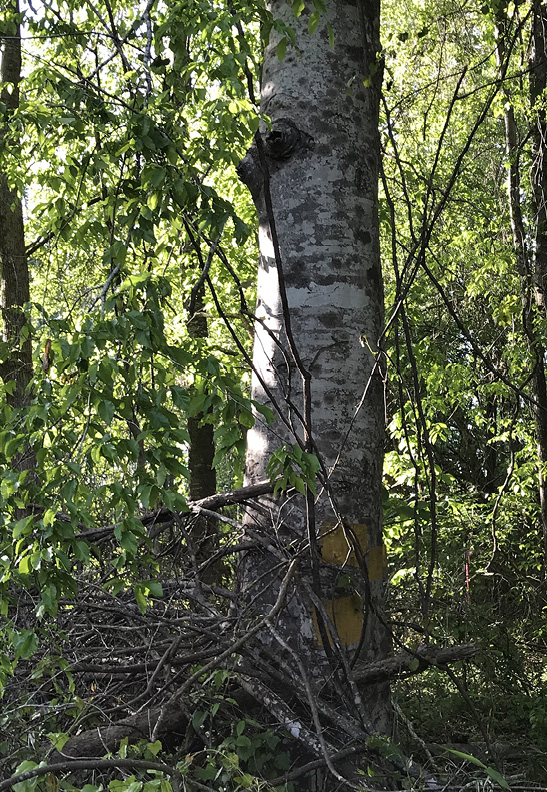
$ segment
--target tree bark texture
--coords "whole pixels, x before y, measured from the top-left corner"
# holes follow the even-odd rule
[[[188,455],[189,485],[189,500],[198,501],[216,493],[217,486],[216,471],[213,465],[215,450],[213,424],[203,423],[204,413],[200,411],[197,415],[188,417],[187,427],[190,439]],[[203,561],[216,550],[218,530],[215,521],[202,514],[197,516],[191,527],[191,536],[197,561]],[[193,314],[187,322],[188,333],[193,338],[206,338],[208,334],[207,318],[204,313],[204,289],[202,285],[198,291]],[[208,573],[214,577],[213,570]]]
[[[0,306],[2,314],[2,341],[9,343],[10,351],[0,370],[4,382],[15,381],[15,389],[10,397],[14,406],[21,406],[24,402],[26,389],[32,375],[32,358],[30,338],[22,338],[22,330],[26,321],[22,308],[30,300],[28,267],[25,249],[22,204],[16,190],[11,188],[4,168],[0,164],[0,259],[1,275]],[[19,105],[19,85],[21,77],[21,49],[18,0],[10,0],[5,11],[4,31],[7,36],[3,41],[0,75],[0,98],[7,108],[7,123],[0,127],[0,151],[10,145],[10,121]]]
[[[252,398],[273,408],[277,420],[269,427],[259,416],[248,436],[246,485],[264,480],[270,455],[285,443],[317,454],[322,466],[316,496],[265,497],[247,520],[269,531],[283,546],[297,549],[309,542],[308,562],[301,566],[301,576],[310,585],[293,595],[277,625],[280,632],[313,671],[321,667],[322,646],[331,641],[359,649],[361,657],[369,662],[383,658],[390,647],[382,615],[385,557],[382,539],[381,488],[384,429],[383,391],[379,342],[383,326],[383,294],[377,222],[379,67],[379,6],[374,2],[331,1],[310,37],[306,10],[297,20],[285,0],[274,0],[268,5],[275,19],[281,19],[295,31],[297,49],[290,46],[280,61],[277,48],[281,35],[274,32],[263,56],[261,110],[271,118],[272,128],[263,127],[238,170],[253,197],[258,212],[260,253],[253,365]],[[242,578],[253,600],[265,610],[275,599],[275,585],[266,583],[268,560],[250,555]],[[353,567],[362,584],[359,594],[341,598],[336,591],[342,567]],[[368,705],[371,718],[381,728],[387,728],[387,689],[376,690]],[[329,25],[334,33],[334,47],[329,46]],[[317,598],[324,604],[323,616]]]

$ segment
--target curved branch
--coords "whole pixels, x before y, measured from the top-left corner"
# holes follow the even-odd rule
[[[67,771],[72,772],[78,769],[91,769],[95,770],[125,767],[160,771],[172,777],[174,792],[179,792],[182,778],[180,773],[177,769],[165,764],[143,760],[121,759],[89,759],[69,760],[62,762],[56,762],[31,769],[0,782],[0,792],[11,788],[17,784],[36,777]]]

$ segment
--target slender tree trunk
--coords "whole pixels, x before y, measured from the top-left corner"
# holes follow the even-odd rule
[[[534,401],[533,410],[536,434],[538,469],[538,488],[542,537],[543,573],[547,574],[547,393],[545,366],[545,350],[536,329],[535,322],[538,309],[545,310],[545,281],[547,270],[547,233],[545,201],[545,186],[547,182],[547,164],[544,160],[546,123],[544,111],[540,107],[536,112],[532,148],[533,156],[532,179],[533,185],[532,208],[535,243],[532,250],[528,244],[521,208],[521,185],[518,138],[514,112],[509,93],[505,88],[505,134],[506,150],[509,160],[508,181],[509,206],[514,250],[520,282],[523,314],[523,327],[532,357],[532,369],[531,382]],[[539,0],[534,0],[532,31],[533,48],[531,58],[530,101],[532,112],[546,85],[546,74],[544,28],[546,11]],[[497,56],[500,67],[508,55],[505,51],[504,38],[507,18],[501,18],[498,22],[498,39]]]
[[[533,210],[535,230],[535,259],[533,269],[533,290],[535,303],[542,315],[546,312],[547,276],[547,149],[546,141],[547,127],[544,105],[547,82],[547,54],[546,49],[547,9],[541,0],[534,0],[533,5],[532,36],[532,48],[530,62],[530,102],[534,118],[532,141],[532,162]],[[535,386],[537,406],[535,410],[538,456],[540,501],[543,534],[544,574],[547,574],[547,484],[545,479],[547,474],[547,389],[545,367],[545,350],[539,341],[536,346]]]
[[[190,441],[188,456],[189,482],[189,500],[198,501],[217,492],[216,470],[213,466],[215,448],[212,423],[202,423],[205,414],[201,412],[194,416],[189,416],[187,424]],[[192,525],[191,535],[197,562],[205,561],[214,551],[217,535],[217,525],[212,518],[201,515],[196,517]],[[206,338],[208,334],[207,319],[204,314],[204,290],[202,286],[198,292],[193,316],[188,320],[187,327],[190,336],[194,338]],[[220,572],[219,567],[209,570],[205,576],[206,582],[212,582]]]
[[[274,33],[264,55],[261,110],[272,119],[272,129],[263,129],[238,170],[252,193],[259,217],[260,257],[252,398],[273,408],[277,420],[269,427],[259,418],[248,436],[246,484],[266,479],[268,460],[284,444],[317,454],[322,466],[316,495],[269,497],[248,518],[248,525],[296,552],[308,547],[300,568],[300,583],[278,621],[278,634],[304,663],[312,677],[325,672],[325,652],[337,664],[337,645],[352,659],[357,651],[367,661],[382,659],[390,649],[382,608],[385,573],[385,553],[382,538],[381,485],[384,432],[384,410],[379,341],[383,325],[383,294],[377,220],[379,67],[379,6],[375,3],[332,0],[310,37],[306,11],[296,21],[286,0],[274,0],[268,5],[273,15],[295,29],[297,50],[289,45],[284,59],[282,37]],[[275,601],[277,589],[272,559],[259,554],[248,556],[242,579],[255,606],[265,610]],[[368,718],[380,729],[389,729],[389,692],[386,684],[369,691],[367,702]],[[341,567],[352,576],[354,590],[340,591]],[[329,46],[329,27],[334,34],[334,47]]]
[[[21,201],[15,189],[10,189],[10,184],[5,171],[0,164],[0,258],[1,276],[0,307],[2,315],[2,339],[9,344],[10,352],[3,364],[0,373],[5,382],[15,382],[14,389],[8,394],[13,406],[20,406],[25,402],[27,388],[32,374],[31,340],[22,333],[25,323],[25,318],[22,308],[29,300],[29,278],[24,239],[24,231]],[[3,47],[0,71],[0,98],[7,108],[8,116],[7,126],[0,128],[0,138],[8,147],[11,141],[9,125],[12,112],[19,107],[19,85],[21,74],[21,49],[18,0],[9,0],[5,15]]]
[[[0,363],[0,375],[6,387],[6,397],[9,404],[16,408],[25,406],[29,400],[29,384],[33,376],[31,338],[25,327],[26,319],[23,308],[30,299],[28,265],[25,246],[22,203],[16,189],[11,188],[7,171],[0,158],[0,309],[2,320],[2,340],[7,344],[8,352]],[[13,141],[10,128],[10,121],[19,106],[19,85],[21,77],[21,44],[18,0],[8,0],[4,10],[3,31],[7,37],[0,41],[2,48],[0,68],[0,100],[6,105],[7,123],[0,127],[0,146],[9,147]],[[27,446],[12,459],[12,466],[19,471],[34,471],[36,464],[35,454]],[[26,516],[28,510],[18,507],[15,511],[16,520]]]

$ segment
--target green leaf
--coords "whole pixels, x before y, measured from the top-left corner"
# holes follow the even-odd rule
[[[165,168],[161,167],[155,167],[150,177],[150,184],[155,188],[160,187],[164,182],[166,178],[166,172]]]
[[[17,540],[22,536],[30,533],[32,529],[33,517],[31,515],[17,521],[14,525],[12,531],[12,536],[13,540]]]
[[[155,742],[151,743],[147,743],[146,748],[147,751],[150,752],[153,756],[157,756],[157,755],[162,749],[162,744],[160,740],[156,740]]]
[[[310,16],[308,23],[308,30],[310,37],[314,33],[318,25],[320,20],[320,15],[318,11],[314,11]]]
[[[98,409],[99,414],[102,419],[108,426],[111,424],[115,411],[115,407],[112,401],[104,400],[99,402]]]
[[[142,614],[144,615],[146,611],[147,607],[147,599],[144,592],[143,588],[141,584],[135,584],[133,588],[135,599],[138,606]]]
[[[147,201],[147,205],[150,210],[154,211],[157,207],[159,203],[161,197],[159,193],[153,192],[148,196]]]
[[[314,474],[318,473],[320,467],[320,463],[315,454],[303,452],[301,460],[306,469],[310,471]]]
[[[486,771],[487,767],[482,761],[472,755],[463,752],[455,749],[451,749],[447,748],[446,751],[477,766]]]
[[[71,504],[72,502],[78,486],[78,482],[77,479],[70,479],[64,483],[61,489],[62,494],[67,504]]]
[[[286,55],[288,41],[286,37],[283,37],[279,42],[276,48],[276,53],[279,61],[283,61]]]
[[[143,583],[147,588],[149,593],[151,596],[160,597],[163,595],[163,591],[161,583],[154,581],[147,581]]]
[[[16,435],[7,441],[4,447],[4,452],[7,458],[12,458],[19,450],[25,441],[25,437],[22,435]]]
[[[125,588],[125,584],[123,580],[118,579],[116,580],[111,580],[104,584],[104,589],[111,592],[112,596],[116,596],[119,592]]]
[[[490,778],[498,784],[503,788],[510,791],[511,787],[505,778],[495,769],[488,766],[486,768],[486,772]]]
[[[306,490],[306,485],[304,481],[300,477],[296,476],[291,476],[290,482],[293,487],[301,494],[305,494]]]
[[[471,755],[455,749],[445,749],[450,753],[471,763],[482,769],[488,776],[500,786],[507,790],[512,789],[506,779],[495,769],[486,765],[479,759]]]
[[[29,555],[25,555],[20,560],[18,566],[18,570],[21,575],[26,575],[30,574],[31,570],[31,559]]]
[[[153,509],[160,494],[160,490],[154,485],[144,485],[139,492],[139,497],[141,502],[146,509]]]
[[[18,633],[15,633],[12,639],[12,645],[15,657],[15,659],[28,659],[38,650],[38,639],[36,633],[30,630],[23,630]]]
[[[123,759],[127,757],[128,741],[128,737],[123,737],[125,738],[122,738],[119,745],[118,752],[121,758]]]
[[[253,428],[255,421],[253,416],[250,411],[241,411],[238,416],[238,422],[243,426],[247,428]]]
[[[275,414],[272,409],[253,400],[252,403],[257,412],[258,412],[265,418],[268,425],[272,424],[275,419]]]
[[[239,775],[234,777],[234,782],[238,784],[245,789],[252,789],[255,780],[253,776],[247,773],[243,773],[245,774]]]
[[[92,356],[95,346],[95,342],[90,336],[86,336],[82,341],[80,347],[82,356],[84,359],[88,359]]]
[[[90,559],[89,552],[89,547],[86,541],[80,540],[74,540],[72,543],[74,554],[78,560],[82,561],[84,564],[88,564]]]
[[[17,792],[32,792],[35,788],[40,780],[39,776],[16,784],[12,788]],[[31,760],[24,760],[16,769],[14,775],[18,775],[41,766],[37,763]]]
[[[200,730],[208,715],[207,711],[197,710],[193,713],[192,720],[192,725],[195,731],[199,733]]]
[[[57,751],[61,751],[63,747],[69,738],[69,734],[61,732],[50,732],[45,735],[50,741],[54,747]],[[81,791],[84,792],[85,787]]]
[[[132,557],[136,555],[138,547],[138,539],[131,531],[125,531],[121,533],[119,541],[122,548]]]
[[[239,720],[235,727],[235,732],[237,736],[240,736],[245,731],[247,724],[245,720],[241,719],[242,720]]]

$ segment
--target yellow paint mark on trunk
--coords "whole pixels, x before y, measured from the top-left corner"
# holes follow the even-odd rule
[[[343,646],[347,646],[356,643],[360,640],[363,623],[363,605],[361,597],[357,594],[340,597],[327,601],[323,601],[326,613],[336,630],[339,641]],[[313,622],[315,630],[319,640],[319,644],[322,645],[322,641],[317,622],[317,616],[314,608],[313,617]],[[329,641],[332,645],[332,638],[329,632]]]
[[[321,553],[323,561],[342,567],[358,567],[360,554],[367,564],[369,581],[376,581],[382,579],[387,563],[386,550],[384,545],[368,549],[367,525],[352,522],[347,529],[339,523],[324,522],[321,527]],[[346,646],[357,643],[360,639],[363,625],[363,600],[357,593],[333,597],[323,601],[326,612],[336,630],[341,644]],[[320,645],[322,643],[317,622],[317,615],[314,610],[313,621]],[[358,547],[358,553],[353,549],[356,543]]]
[[[351,523],[350,526],[351,536],[341,524],[324,522],[321,527],[321,553],[324,561],[342,566],[347,565],[354,567],[359,566],[358,560],[353,549],[352,538],[353,536],[364,554],[367,546],[367,529],[365,524]]]
[[[369,581],[376,581],[382,579],[387,563],[387,553],[385,545],[383,545],[371,548],[367,556]]]

